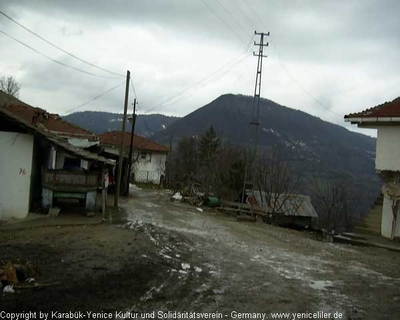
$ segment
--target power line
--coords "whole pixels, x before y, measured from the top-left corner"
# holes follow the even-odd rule
[[[219,0],[216,0],[216,1],[219,5],[227,14],[239,27],[239,29],[245,33],[246,33],[245,28],[243,28],[242,24],[238,21],[240,20],[235,19],[235,18],[226,8]]]
[[[286,73],[295,83],[300,89],[312,99],[319,105],[326,110],[337,116],[343,117],[342,116],[344,115],[340,114],[339,114],[333,111],[329,108],[327,107],[319,100],[302,86],[296,78],[289,72],[284,64],[280,61],[279,62],[280,64],[283,69]]]
[[[324,109],[333,114],[337,116],[343,117],[342,116],[344,115],[335,112],[326,106],[318,99],[301,85],[301,84],[297,79],[288,69],[284,63],[282,62],[279,51],[277,50],[275,42],[271,41],[275,51],[276,51],[279,64],[281,67],[294,83],[307,95],[313,100],[320,106]]]
[[[257,29],[256,26],[245,10],[243,10],[240,4],[240,3],[237,2],[237,0],[234,0],[233,2],[236,7],[240,10],[251,27],[251,28],[256,29]]]
[[[214,73],[203,79],[191,86],[180,92],[174,96],[161,103],[154,107],[146,111],[146,113],[148,113],[152,111],[160,109],[161,107],[165,107],[167,102],[169,102],[174,99],[178,97],[191,89],[197,86],[209,78],[213,76],[216,72],[214,72]],[[218,80],[228,73],[231,69],[243,62],[246,59],[250,57],[248,56],[244,56],[226,70],[217,78],[213,81],[211,82],[214,82]],[[176,103],[186,98],[187,98],[200,90],[200,89],[196,91],[195,91],[187,96],[184,96],[172,102]]]
[[[132,89],[136,99],[138,99],[135,88],[132,81],[132,77],[131,76],[130,81],[131,87]]]
[[[251,11],[256,18],[260,23],[263,28],[268,29],[264,23],[259,17],[257,13],[248,2],[249,1],[245,0],[244,2]]]
[[[248,69],[249,68],[247,68],[249,64],[252,61],[249,59],[246,64],[244,64],[243,70],[238,79],[236,83],[233,88],[234,89],[236,89],[242,79],[244,75]]]
[[[132,77],[130,77],[130,80],[131,88],[133,92],[136,99],[136,119],[139,119],[139,115],[138,114],[139,110],[139,106],[138,97],[136,92],[135,87],[132,80]],[[147,130],[149,130],[148,131],[150,135],[151,131],[147,122],[145,118],[143,117],[141,117]]]
[[[213,76],[222,70],[234,60],[236,60],[237,56],[235,59],[233,59],[204,78],[200,80],[191,86],[188,87],[161,103],[150,109],[145,112],[147,113],[153,111],[160,108],[160,107],[164,105],[168,102],[172,100],[186,92],[200,84]],[[251,45],[254,38],[254,33],[249,43],[243,53],[242,53],[237,57],[240,57],[248,51]],[[178,101],[181,100],[180,98]]]
[[[62,62],[52,58],[32,47],[14,37],[7,33],[1,30],[0,29],[0,33],[1,33],[6,36],[26,47],[33,51],[50,60],[60,65],[74,70],[82,73],[101,78],[110,79],[116,78],[114,77],[110,77],[97,75],[87,71],[68,65]]]
[[[216,10],[204,0],[202,0],[205,5],[219,18],[226,27],[228,27],[233,34],[241,41],[243,41],[243,39],[241,35],[237,35],[239,34],[232,28],[230,24],[229,24],[220,16]]]
[[[43,41],[55,48],[72,57],[90,66],[114,75],[125,77],[124,75],[117,73],[98,66],[79,57],[65,50],[46,39],[26,27],[17,21],[6,14],[0,10],[0,14],[21,27],[22,28],[38,38]]]
[[[80,108],[86,105],[99,98],[112,91],[124,83],[125,83],[125,80],[123,81],[117,85],[100,94],[95,97],[84,103],[79,105],[79,106],[73,108],[66,111],[66,113],[70,113],[72,111]]]

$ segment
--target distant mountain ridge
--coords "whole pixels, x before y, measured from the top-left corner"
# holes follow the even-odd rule
[[[320,176],[345,176],[355,182],[366,195],[367,200],[371,202],[379,195],[381,183],[375,172],[375,155],[376,139],[359,133],[352,132],[340,126],[325,121],[301,111],[288,108],[267,99],[261,99],[260,104],[259,147],[261,153],[274,147],[287,160],[291,161],[300,173],[310,175],[316,174]],[[241,95],[226,94],[180,119],[174,122],[164,130],[156,133],[152,139],[163,144],[168,143],[171,134],[175,143],[185,136],[200,136],[212,125],[216,131],[220,133],[223,140],[236,144],[251,146],[254,140],[254,126],[250,125],[252,110],[252,97]]]
[[[346,166],[348,170],[360,171],[374,173],[374,163],[376,139],[362,134],[352,132],[340,126],[325,121],[301,111],[285,107],[267,99],[261,99],[260,106],[259,144],[261,148],[277,147],[293,160],[323,161],[334,167],[341,167]],[[185,136],[201,135],[212,125],[217,132],[221,133],[223,139],[234,143],[247,145],[254,141],[254,126],[250,125],[252,109],[252,97],[240,95],[227,94],[219,97],[205,106],[174,122],[164,130],[156,133],[152,138],[162,143],[167,143],[171,134],[175,142]]]
[[[115,130],[121,130],[123,114],[105,112],[91,111],[85,111],[81,112],[77,112],[63,117],[63,119],[98,134]],[[148,137],[161,130],[165,129],[179,118],[177,117],[167,116],[159,114],[153,114],[149,115],[138,115],[135,126],[135,133],[143,136]],[[131,124],[127,123],[127,130],[128,132]]]
[[[375,172],[375,155],[376,139],[359,133],[352,132],[340,126],[325,121],[301,111],[285,107],[267,99],[261,99],[260,104],[259,149],[261,153],[274,148],[287,160],[291,162],[297,172],[307,176],[316,175],[320,177],[345,177],[355,183],[356,187],[355,193],[361,192],[365,208],[374,202],[380,191],[381,182]],[[200,136],[212,125],[217,132],[221,134],[222,140],[241,145],[252,146],[254,139],[254,126],[250,126],[253,97],[241,95],[225,94],[182,118],[159,115],[140,115],[137,120],[136,133],[146,136],[164,145],[168,145],[172,136],[175,146],[182,137]],[[97,133],[113,130],[121,130],[122,115],[113,113],[97,112],[86,111],[72,114],[63,118],[69,121]]]

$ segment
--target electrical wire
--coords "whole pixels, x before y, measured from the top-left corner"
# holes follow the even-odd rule
[[[238,26],[240,30],[246,34],[245,28],[243,26],[240,22],[240,21],[236,19],[222,3],[218,0],[216,0],[216,2],[224,11]]]
[[[114,90],[120,86],[124,83],[125,83],[125,80],[123,81],[117,85],[98,95],[86,102],[81,104],[78,106],[73,108],[66,111],[66,113],[70,113],[70,112],[80,108],[86,105],[110,92]]]
[[[279,64],[284,71],[295,84],[307,95],[315,102],[321,107],[334,115],[342,117],[342,115],[333,111],[322,103],[322,102],[313,95],[301,85],[301,84],[294,75],[290,72],[286,66],[282,61],[278,50],[277,50],[275,42],[272,40],[270,41],[273,46],[273,47],[277,54]],[[263,27],[266,27],[264,23],[259,17],[257,13],[252,7],[248,1],[249,0],[244,0],[245,5],[250,9],[253,14]]]
[[[222,70],[227,66],[231,64],[233,60],[237,60],[238,57],[240,57],[245,54],[249,49],[252,43],[254,38],[254,34],[253,34],[250,41],[247,46],[246,48],[241,54],[219,68],[204,78],[200,80],[194,84],[188,87],[171,97],[152,108],[144,112],[148,113],[157,109],[159,109],[168,102],[185,93],[191,89],[195,87],[212,77],[216,74]],[[178,101],[179,101],[183,99],[179,99]]]
[[[276,47],[275,41],[271,41],[275,51],[276,51],[279,64],[284,71],[295,84],[308,96],[321,107],[331,113],[337,116],[342,117],[343,115],[333,111],[328,107],[323,104],[323,103],[307,90],[301,84],[293,74],[289,71],[287,67],[282,61],[279,53]]]
[[[124,75],[114,72],[98,66],[79,57],[65,50],[46,39],[34,32],[17,21],[9,16],[7,14],[0,10],[0,14],[2,15],[19,26],[25,30],[51,46],[74,58],[90,66],[106,72],[112,74],[119,76],[124,76]]]
[[[138,99],[135,88],[132,81],[132,77],[130,77],[130,81],[131,87],[133,91],[135,97],[138,101]]]
[[[289,72],[284,64],[280,61],[279,62],[281,66],[285,72],[294,82],[301,90],[313,100],[320,106],[324,109],[333,114],[340,117],[343,117],[343,115],[335,112],[331,110],[331,109],[327,107],[318,99],[303,87],[295,77]]]
[[[26,47],[44,57],[52,61],[53,62],[65,67],[69,68],[82,73],[90,75],[96,77],[108,79],[115,79],[115,77],[102,76],[77,68],[73,66],[68,65],[58,60],[52,58],[43,53],[36,49],[21,41],[7,33],[1,30],[0,29],[0,33],[8,37]]]
[[[247,6],[259,22],[261,26],[267,30],[268,29],[267,27],[258,15],[257,13],[252,7],[247,0],[244,0],[245,5],[247,5]]]
[[[248,72],[248,67],[251,61],[252,60],[248,60],[246,64],[244,64],[243,71],[240,75],[236,83],[233,88],[236,89],[243,77],[246,72],[247,70]]]
[[[211,74],[205,78],[197,82],[193,85],[189,87],[186,88],[173,96],[158,104],[156,106],[145,111],[146,114],[153,111],[158,110],[167,105],[167,103],[173,100],[187,92],[195,87],[199,85],[213,76],[223,68],[221,68]],[[183,99],[184,97],[174,101],[174,103],[175,103]],[[242,59],[247,58],[245,57],[241,59],[244,60]],[[223,75],[226,73],[225,71]]]
[[[243,41],[244,40],[241,35],[240,35],[233,29],[231,25],[226,22],[211,5],[210,5],[204,0],[202,0],[205,5],[213,12],[215,16],[217,16],[226,27],[241,41]]]
[[[184,96],[176,100],[174,100],[174,99],[187,92],[191,89],[199,85],[209,78],[213,76],[216,72],[214,72],[214,73],[207,77],[201,80],[192,86],[185,89],[174,96],[161,103],[145,112],[147,114],[152,111],[162,109],[160,108],[173,104],[171,103],[176,103],[182,100],[191,96],[195,93],[197,93],[200,89],[197,90],[186,96]],[[218,80],[224,76],[235,67],[241,63],[246,59],[250,57],[245,55],[245,56],[240,59],[237,61],[220,75],[219,77],[215,79],[211,82],[209,83],[212,83]],[[171,102],[168,104],[166,103]],[[217,70],[218,71],[221,69]]]
[[[245,10],[241,7],[240,2],[237,1],[239,0],[234,0],[232,1],[234,4],[242,13],[245,18],[245,19],[251,27],[252,29],[256,30],[256,26],[249,16]]]

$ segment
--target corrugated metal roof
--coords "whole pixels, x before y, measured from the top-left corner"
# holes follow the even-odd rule
[[[37,127],[28,122],[24,119],[20,117],[6,109],[0,107],[0,115],[5,117],[12,121],[16,122],[20,126],[33,133],[39,135],[53,144],[77,156],[87,160],[91,160],[100,162],[111,165],[115,165],[115,162],[104,157],[98,155],[94,153],[73,146],[66,141],[50,131],[48,131],[45,127],[41,126]]]
[[[260,207],[261,207],[266,211],[273,211],[268,207],[266,199],[270,198],[274,199],[275,207],[281,213],[287,216],[300,216],[317,218],[318,215],[311,203],[311,200],[309,196],[296,194],[281,194],[277,195],[273,193],[268,195],[267,193],[259,190],[254,190],[254,195]]]

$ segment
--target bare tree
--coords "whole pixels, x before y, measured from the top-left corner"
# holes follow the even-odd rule
[[[16,98],[18,98],[19,97],[20,85],[12,76],[6,78],[4,76],[0,78],[0,90],[1,90],[10,95]]]
[[[358,211],[360,211],[361,203],[360,195],[352,192],[353,187],[347,178],[336,176],[325,178],[318,178],[314,176],[311,179],[309,185],[314,205],[319,216],[319,221],[320,227],[336,231],[349,230],[354,225]]]
[[[284,211],[290,210],[289,214],[295,214],[301,205],[301,201],[295,201],[294,193],[298,186],[299,182],[299,175],[293,172],[288,162],[281,159],[279,157],[275,152],[272,152],[262,159],[256,166],[254,179],[256,192],[258,192],[260,197],[261,202],[260,205],[268,208],[268,212],[272,215],[272,219],[277,215],[285,213]]]

